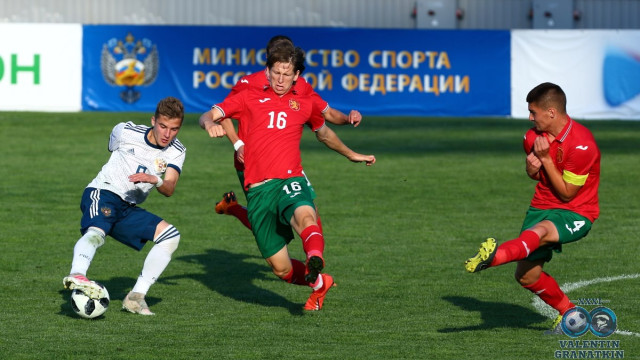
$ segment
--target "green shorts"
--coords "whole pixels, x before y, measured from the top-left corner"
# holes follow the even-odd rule
[[[588,234],[592,226],[592,222],[583,216],[569,210],[557,209],[543,210],[530,207],[526,214],[521,231],[531,228],[538,223],[544,220],[551,221],[555,226],[559,235],[559,242],[553,245],[541,247],[532,252],[526,259],[531,261],[544,259],[547,262],[551,260],[554,251],[559,253],[562,252],[562,244],[573,242],[579,240]]]
[[[244,187],[244,172],[242,171],[236,170],[237,175],[240,182],[241,187],[245,194],[245,198],[247,194],[247,190]],[[308,187],[310,191],[312,196],[312,200],[315,200],[316,196],[316,194],[309,180],[303,170],[303,174],[306,180],[307,186]]]
[[[252,231],[261,254],[265,259],[274,255],[290,242],[294,237],[290,222],[296,208],[306,205],[315,208],[310,188],[307,181],[304,177],[294,177],[287,179],[273,179],[257,187],[251,188],[247,191],[247,200],[248,218],[252,226]]]

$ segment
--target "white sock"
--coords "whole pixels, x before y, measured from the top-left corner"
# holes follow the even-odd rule
[[[168,265],[171,259],[172,254],[177,248],[180,238],[179,232],[170,224],[154,241],[155,244],[146,257],[142,271],[132,291],[139,293],[146,294],[150,288],[156,281]]]
[[[86,274],[97,249],[104,244],[104,240],[105,236],[102,230],[91,226],[77,242],[74,247],[74,252],[70,274],[76,274],[78,273],[86,276]]]
[[[320,274],[319,274],[317,279],[315,283],[311,285],[314,291],[317,290],[321,289],[324,284],[322,275]]]

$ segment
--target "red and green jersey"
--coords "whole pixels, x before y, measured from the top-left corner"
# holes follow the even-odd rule
[[[549,153],[556,167],[562,174],[564,181],[581,187],[576,196],[569,202],[562,201],[554,192],[549,177],[542,168],[540,172],[540,179],[535,189],[535,193],[530,206],[540,209],[564,209],[578,213],[593,222],[599,215],[598,189],[600,178],[600,151],[592,134],[587,128],[571,119],[570,118],[567,124],[550,145]],[[524,135],[524,149],[527,154],[533,151],[534,140],[539,136],[547,137],[547,133],[540,132],[533,128]]]
[[[243,76],[233,87],[227,97],[233,96],[247,89],[254,89],[263,90],[269,87],[268,69],[263,69],[265,70]],[[312,111],[311,117],[314,123],[324,121],[323,114],[327,109],[329,105],[316,93],[308,82],[300,75],[292,89],[299,95],[304,96],[311,96],[314,102],[320,103],[324,101],[324,106],[318,108]],[[240,121],[238,128],[238,137],[244,141],[245,137],[245,130]],[[234,155],[234,164],[237,170],[243,171],[244,167],[244,164],[240,163]]]
[[[215,105],[226,117],[237,119],[243,134],[242,140],[245,144],[245,188],[254,183],[273,178],[285,179],[298,176],[303,176],[300,151],[300,141],[305,124],[315,131],[324,126],[324,118],[311,117],[313,112],[324,108],[328,105],[318,97],[301,95],[295,90],[291,90],[281,97],[274,92],[270,86],[262,89],[250,88],[227,97],[222,103]]]

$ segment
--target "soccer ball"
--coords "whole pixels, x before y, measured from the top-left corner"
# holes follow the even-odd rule
[[[98,317],[105,313],[108,308],[110,302],[110,298],[107,290],[103,285],[96,283],[98,285],[103,288],[99,299],[92,299],[79,289],[74,289],[71,294],[70,302],[75,313],[84,318],[90,319]]]
[[[579,311],[573,311],[565,317],[564,322],[565,320],[565,327],[569,330],[574,333],[579,333],[583,331],[587,325],[587,318],[585,314]]]

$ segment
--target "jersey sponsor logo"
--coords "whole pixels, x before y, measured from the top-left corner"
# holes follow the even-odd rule
[[[583,150],[587,150],[588,148],[588,146],[580,145],[575,147],[577,148],[575,149]]]
[[[135,155],[135,151],[132,147],[131,149],[128,149],[127,152],[128,153],[132,155]]]
[[[249,81],[248,80],[243,78],[242,80],[241,78],[241,83],[249,83]]]
[[[300,103],[293,99],[290,99],[289,102],[289,106],[292,110],[297,111],[301,110],[300,109]]]
[[[124,39],[111,38],[103,45],[101,55],[100,65],[105,82],[113,86],[120,86],[125,89],[120,93],[120,98],[126,103],[130,104],[134,103],[140,99],[141,93],[134,88],[137,86],[148,86],[155,82],[158,75],[159,61],[159,55],[156,46],[148,38],[137,39],[129,32]]]
[[[260,99],[259,102],[262,103],[266,102],[267,101],[272,100],[269,98],[263,98],[265,99]]]
[[[290,198],[293,198],[301,194],[301,192],[296,192],[291,195],[290,194]]]

